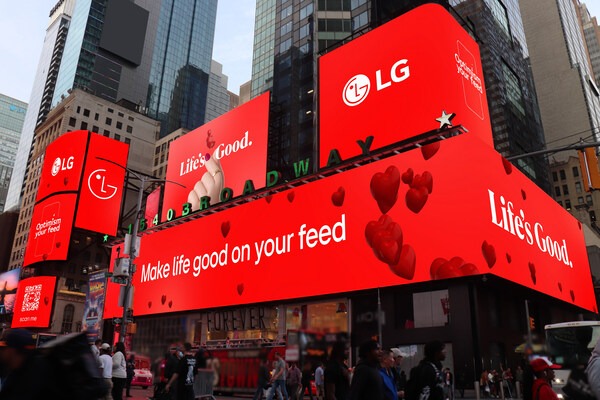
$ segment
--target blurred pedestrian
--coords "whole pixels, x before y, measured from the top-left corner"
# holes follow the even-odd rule
[[[454,400],[454,378],[449,368],[446,368],[443,373],[444,396],[445,400]]]
[[[290,367],[287,372],[287,378],[286,383],[287,385],[287,389],[289,396],[292,400],[299,400],[299,392],[301,384],[301,378],[302,374],[296,363],[292,362]]]
[[[270,375],[268,365],[268,360],[264,358],[260,360],[258,375],[258,379],[257,388],[254,395],[253,400],[260,400],[263,398],[264,390],[270,386],[269,382],[270,380]]]
[[[286,388],[286,365],[285,361],[281,356],[279,352],[275,352],[275,359],[276,357],[275,366],[275,371],[273,377],[271,378],[272,388],[268,395],[267,400],[271,400],[278,389],[280,389],[283,396],[286,400],[290,399],[289,398]]]
[[[131,393],[130,395],[131,384],[135,375],[135,356],[131,353],[128,359],[127,358],[126,367],[126,373],[127,377],[126,388],[126,397],[132,397]]]
[[[555,376],[554,369],[562,368],[560,366],[552,363],[548,363],[544,358],[537,358],[532,360],[530,364],[535,377],[531,391],[533,400],[558,400],[557,394],[552,390],[551,383]]]
[[[324,371],[323,364],[319,361],[317,365],[317,367],[315,371],[315,384],[317,393],[316,394],[318,400],[323,400],[324,398]]]
[[[446,356],[445,345],[441,342],[436,340],[426,344],[424,348],[425,358],[420,362],[419,380],[422,387],[421,394],[428,398],[428,400],[444,400],[444,381],[441,362],[445,360]]]
[[[184,345],[184,353],[180,358],[178,363],[176,372],[172,376],[167,384],[165,389],[169,392],[172,385],[176,382],[177,390],[177,400],[194,400],[195,398],[194,389],[193,389],[195,377],[197,371],[196,366],[196,359],[192,351],[192,345],[186,342]]]
[[[392,348],[391,350],[393,354],[394,358],[394,364],[391,370],[393,374],[395,386],[398,393],[399,398],[404,398],[404,391],[406,383],[406,374],[402,374],[403,372],[401,368],[401,363],[403,358],[402,353],[399,348]]]
[[[113,384],[112,391],[112,396],[114,400],[122,400],[123,396],[123,391],[125,388],[127,379],[126,364],[125,348],[124,343],[118,341],[115,345],[115,349],[114,353],[112,357],[112,380]]]
[[[97,339],[90,347],[93,355],[97,362],[99,367],[101,367],[100,361],[99,356],[100,358],[100,348],[102,344],[102,340],[101,339]]]
[[[102,376],[107,384],[108,388],[108,392],[104,399],[105,400],[112,400],[112,396],[111,393],[113,384],[112,381],[112,366],[113,366],[111,354],[111,346],[107,343],[103,343],[100,348],[100,354],[99,359],[102,366]]]
[[[325,396],[326,400],[348,400],[350,387],[350,378],[348,368],[345,363],[346,355],[346,343],[341,341],[334,343],[329,360],[325,368],[324,374]]]
[[[311,383],[312,377],[312,364],[308,361],[303,364],[304,365],[302,369],[302,394],[307,389],[310,400],[314,400],[313,396]]]
[[[382,353],[379,372],[382,378],[383,385],[384,399],[387,400],[399,400],[398,393],[394,380],[394,376],[392,370],[394,363],[394,353],[390,350],[386,350],[382,352]]]
[[[362,344],[359,348],[359,361],[354,371],[350,388],[350,400],[384,400],[384,395],[382,378],[378,370],[381,357],[381,350],[378,343],[374,339]]]
[[[600,340],[598,340],[592,352],[592,355],[589,361],[586,369],[587,379],[589,383],[591,388],[594,393],[597,400],[600,400]]]

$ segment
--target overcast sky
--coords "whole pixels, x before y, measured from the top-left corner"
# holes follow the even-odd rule
[[[10,96],[26,102],[28,101],[48,22],[50,9],[56,4],[57,0],[0,0],[0,93]],[[238,93],[240,85],[248,81],[251,76],[251,70],[254,18],[256,0],[220,0],[218,8],[213,59],[223,64],[223,73],[229,77],[228,87],[231,92]],[[587,0],[588,7],[592,15],[600,16],[600,0]]]

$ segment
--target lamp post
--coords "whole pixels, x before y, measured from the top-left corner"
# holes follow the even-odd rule
[[[178,185],[185,188],[186,186],[176,182],[164,179],[160,179],[140,174],[111,160],[100,157],[95,158],[117,165],[135,177],[140,183],[138,193],[136,208],[135,218],[131,232],[131,237],[129,241],[128,251],[129,257],[129,269],[125,284],[121,286],[123,306],[123,313],[119,338],[119,342],[124,342],[126,334],[129,317],[128,319],[129,303],[133,304],[132,292],[132,282],[136,267],[134,262],[138,255],[139,248],[137,239],[139,230],[139,226],[142,216],[142,206],[144,189],[146,184],[150,182],[171,183]]]

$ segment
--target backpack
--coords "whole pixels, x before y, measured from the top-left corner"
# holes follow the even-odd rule
[[[94,356],[89,346],[86,332],[66,335],[45,344],[36,351],[47,360],[56,378],[55,383],[65,398],[76,400],[86,400],[100,398],[106,396],[109,390],[108,384],[104,380]]]
[[[422,388],[420,383],[420,379],[422,364],[418,364],[418,365],[412,368],[409,373],[409,377],[406,383],[404,392],[405,394],[405,400],[419,400],[420,394]]]
[[[596,400],[595,394],[592,390],[587,377],[586,373],[581,369],[577,368],[573,368],[564,387],[563,386],[562,391],[566,394],[568,399],[573,400]]]

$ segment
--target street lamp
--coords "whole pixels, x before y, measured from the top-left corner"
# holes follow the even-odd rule
[[[129,241],[128,277],[126,279],[125,284],[121,286],[122,293],[123,313],[119,338],[119,342],[124,342],[126,334],[126,330],[129,319],[128,308],[129,304],[133,305],[133,298],[128,298],[133,295],[132,290],[132,282],[136,267],[134,263],[137,253],[139,249],[137,240],[139,225],[141,218],[141,211],[145,184],[149,182],[172,183],[185,188],[186,186],[176,182],[164,179],[160,179],[140,174],[111,160],[100,157],[96,158],[113,164],[123,169],[140,181],[136,208],[135,219],[131,233],[131,238]]]

